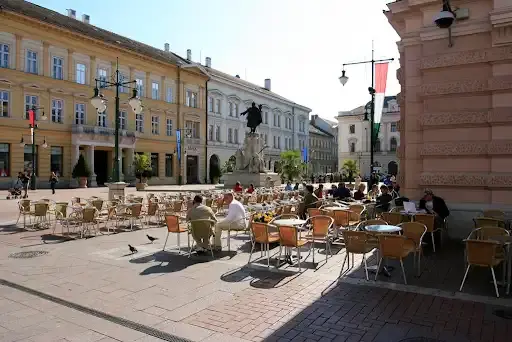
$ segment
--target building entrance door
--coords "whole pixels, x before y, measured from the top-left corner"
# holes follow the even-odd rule
[[[108,151],[98,150],[94,150],[94,172],[96,175],[96,181],[98,186],[105,186],[105,184],[108,180],[109,175],[108,172]]]
[[[198,178],[198,156],[187,156],[186,159],[186,180],[187,184],[195,184],[199,183]]]

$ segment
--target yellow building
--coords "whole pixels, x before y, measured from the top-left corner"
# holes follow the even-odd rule
[[[60,176],[59,186],[70,185],[72,169],[82,153],[95,174],[90,180],[91,184],[103,184],[112,176],[114,152],[115,102],[115,88],[100,89],[109,102],[105,113],[98,113],[90,103],[96,79],[109,81],[115,72],[118,59],[120,73],[124,80],[135,80],[144,108],[142,114],[136,115],[127,103],[132,91],[127,87],[120,88],[120,152],[125,180],[133,179],[132,164],[134,153],[150,153],[154,174],[149,184],[177,184],[182,175],[183,183],[199,182],[205,178],[205,167],[206,88],[207,76],[202,67],[170,52],[167,44],[164,50],[154,48],[91,25],[86,15],[79,21],[70,9],[67,16],[24,1],[12,0],[0,0],[0,98],[0,188],[11,186],[20,172],[32,168],[31,139],[27,109],[34,105],[38,107],[35,143],[37,147],[36,166],[39,187],[47,187],[51,171],[56,171]],[[183,138],[180,159],[177,154],[176,129],[181,129]],[[22,137],[26,145],[19,144]]]

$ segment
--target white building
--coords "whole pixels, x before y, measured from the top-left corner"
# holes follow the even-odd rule
[[[246,132],[248,132],[246,116],[239,116],[254,102],[258,105],[262,105],[262,117],[263,123],[256,129],[268,147],[262,152],[268,169],[274,170],[275,162],[279,160],[281,152],[290,149],[301,150],[308,147],[309,114],[311,109],[297,104],[272,92],[270,79],[266,79],[264,87],[242,80],[238,75],[232,76],[215,69],[211,68],[211,59],[207,57],[205,66],[210,76],[208,83],[208,116],[207,120],[208,132],[207,140],[208,176],[211,165],[218,162],[221,166],[243,145]]]
[[[361,175],[369,175],[370,171],[370,125],[369,121],[364,121],[365,111],[369,111],[370,104],[364,105],[349,111],[338,113],[338,164],[341,169],[344,161],[348,159],[356,160],[357,161]],[[375,144],[374,153],[374,162],[381,166],[381,172],[395,174],[398,172],[398,159],[396,153],[400,140],[399,131],[397,126],[400,119],[400,110],[396,100],[396,96],[385,96],[383,112],[378,138]]]

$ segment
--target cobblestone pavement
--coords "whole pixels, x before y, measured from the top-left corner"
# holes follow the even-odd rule
[[[256,261],[251,267],[247,267],[249,245],[245,234],[231,238],[232,252],[217,253],[214,260],[208,256],[178,254],[176,235],[170,235],[166,251],[161,251],[167,234],[165,228],[157,227],[72,241],[47,238],[48,231],[19,231],[10,224],[0,224],[0,341],[156,341],[155,332],[197,341],[399,341],[420,336],[443,341],[508,341],[512,331],[512,321],[497,317],[493,313],[497,307],[512,307],[511,299],[492,298],[492,285],[488,284],[487,297],[460,294],[450,291],[425,289],[417,284],[413,286],[400,285],[383,281],[363,281],[350,275],[337,280],[344,256],[344,250],[326,260],[321,251],[316,256],[318,264],[316,270],[309,257],[303,261],[301,275],[296,267],[288,267],[281,271],[267,270],[266,261]],[[5,280],[83,307],[93,309],[117,318],[113,321],[9,286]],[[32,258],[14,258],[13,252],[44,251],[48,253]],[[135,245],[139,252],[131,256],[127,244]],[[145,238],[147,234],[160,238],[152,244]],[[186,247],[187,235],[181,234],[181,247]],[[132,323],[138,323],[146,328],[137,330]],[[257,250],[253,257],[258,259],[261,253]]]

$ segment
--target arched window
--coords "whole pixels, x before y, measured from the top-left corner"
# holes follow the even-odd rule
[[[393,136],[390,140],[390,151],[392,152],[396,152],[397,150],[397,139],[394,137]]]
[[[374,152],[380,152],[381,150],[381,146],[380,139],[377,139],[374,143]]]
[[[356,143],[352,142],[350,144],[350,152],[353,153],[355,152],[355,144]]]

